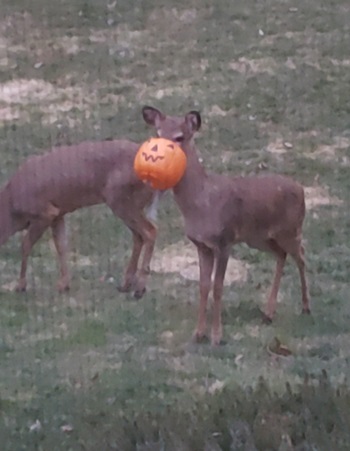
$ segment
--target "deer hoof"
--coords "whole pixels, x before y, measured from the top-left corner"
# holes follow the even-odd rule
[[[272,317],[271,317],[265,313],[263,313],[262,320],[263,324],[266,324],[267,325],[272,323]]]
[[[302,313],[304,315],[311,315],[311,311],[310,308],[303,308]]]
[[[201,333],[195,332],[193,335],[192,340],[194,343],[201,344],[207,344],[209,343],[209,339],[207,335],[205,333]]]
[[[69,284],[58,284],[57,288],[59,293],[64,294],[62,293],[67,293],[70,289],[70,288]]]
[[[211,342],[211,346],[217,348],[215,347],[223,346],[227,344],[227,341],[222,339],[223,338],[217,339],[213,339],[212,337]]]
[[[130,292],[132,287],[129,284],[127,285],[118,286],[117,289],[120,293],[125,293]]]
[[[146,288],[141,288],[143,289],[139,289],[134,292],[134,298],[137,299],[141,299],[145,293],[146,292]]]
[[[19,282],[15,288],[15,291],[18,293],[22,293],[26,292],[26,284],[22,282]]]

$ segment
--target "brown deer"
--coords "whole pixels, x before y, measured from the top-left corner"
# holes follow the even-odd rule
[[[26,291],[26,280],[27,260],[32,248],[47,228],[51,228],[59,262],[60,275],[58,286],[59,291],[69,290],[69,276],[67,264],[67,247],[64,215],[80,208],[104,203],[111,209],[114,215],[122,219],[132,233],[133,245],[131,257],[126,269],[123,282],[119,289],[124,292],[134,290],[134,296],[139,299],[144,294],[157,232],[155,225],[145,216],[144,208],[152,204],[152,199],[157,199],[157,194],[137,178],[133,169],[133,162],[139,145],[127,140],[117,140],[98,142],[84,142],[76,145],[57,147],[42,155],[29,157],[19,168],[0,192],[0,247],[17,231],[26,230],[22,243],[22,259],[20,275],[16,291]],[[140,268],[138,269],[139,257],[144,252]]]
[[[198,322],[194,335],[195,341],[201,341],[206,335],[206,314],[208,297],[211,287],[213,269],[215,268],[213,288],[213,307],[211,341],[213,345],[219,344],[222,338],[221,305],[224,278],[231,246],[242,241],[253,248],[272,253],[277,261],[275,273],[267,304],[265,319],[271,322],[276,308],[276,301],[285,262],[288,254],[292,256],[298,267],[301,282],[303,313],[310,313],[309,297],[305,272],[304,249],[302,243],[302,226],[305,214],[304,190],[300,184],[287,177],[276,175],[237,177],[230,177],[213,173],[207,173],[198,158],[193,140],[194,133],[199,130],[201,125],[201,117],[198,111],[191,111],[183,117],[167,116],[153,107],[145,106],[142,111],[145,122],[156,129],[158,136],[177,142],[187,155],[187,169],[181,181],[173,188],[174,198],[184,218],[186,235],[196,246],[198,251],[200,274],[200,300]]]

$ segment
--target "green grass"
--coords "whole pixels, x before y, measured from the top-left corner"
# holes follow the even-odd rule
[[[191,109],[201,110],[204,128],[196,140],[206,167],[222,173],[247,174],[268,171],[289,174],[308,187],[321,188],[332,198],[329,205],[318,204],[308,211],[304,229],[313,316],[302,317],[297,269],[291,264],[286,267],[276,319],[271,326],[262,325],[260,316],[275,264],[269,256],[238,245],[233,256],[249,264],[247,281],[225,286],[223,320],[226,345],[218,349],[190,343],[197,313],[198,285],[175,272],[152,273],[146,298],[138,302],[116,290],[130,252],[130,233],[103,205],[74,213],[69,219],[72,288],[69,294],[56,294],[57,265],[47,234],[33,250],[28,280],[28,293],[23,295],[7,290],[20,271],[19,237],[14,237],[0,249],[0,441],[4,450],[85,450],[230,449],[237,418],[244,421],[258,450],[278,450],[283,435],[297,446],[304,442],[318,450],[348,450],[349,393],[344,382],[350,375],[349,279],[350,269],[349,163],[350,159],[350,78],[348,53],[350,13],[347,1],[320,2],[238,1],[180,1],[175,4],[165,0],[103,2],[95,0],[49,2],[42,0],[2,0],[0,26],[0,183],[4,183],[23,159],[58,144],[76,143],[82,140],[121,137],[142,141],[149,133],[139,113],[143,104],[155,105],[166,112],[180,115]],[[182,220],[169,192],[162,201],[157,252],[184,239]],[[292,351],[292,358],[273,358],[266,350],[276,336]],[[269,151],[287,140],[293,147],[280,154]],[[287,381],[292,386],[293,394],[284,388]],[[73,428],[71,432],[60,429],[67,424]],[[261,375],[269,388],[262,388]],[[307,372],[309,384],[302,382]],[[37,419],[41,427],[32,429]]]

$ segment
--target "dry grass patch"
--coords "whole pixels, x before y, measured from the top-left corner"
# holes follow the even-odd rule
[[[184,278],[189,280],[198,281],[199,279],[199,270],[197,253],[194,245],[181,242],[165,247],[162,251],[156,251],[152,264],[152,268],[155,272],[166,273],[179,273]],[[248,275],[249,266],[237,259],[230,258],[227,268],[224,285],[229,285],[233,283],[242,282],[246,282]]]

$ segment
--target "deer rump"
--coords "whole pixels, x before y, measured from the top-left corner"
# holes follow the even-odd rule
[[[231,188],[232,194],[228,199],[221,211],[226,217],[221,220],[228,226],[233,234],[231,242],[235,243],[244,242],[254,248],[265,251],[265,245],[266,241],[277,238],[281,235],[285,236],[294,236],[301,232],[305,209],[304,192],[302,186],[287,177],[272,175],[266,175],[257,177],[251,176],[231,179]]]

